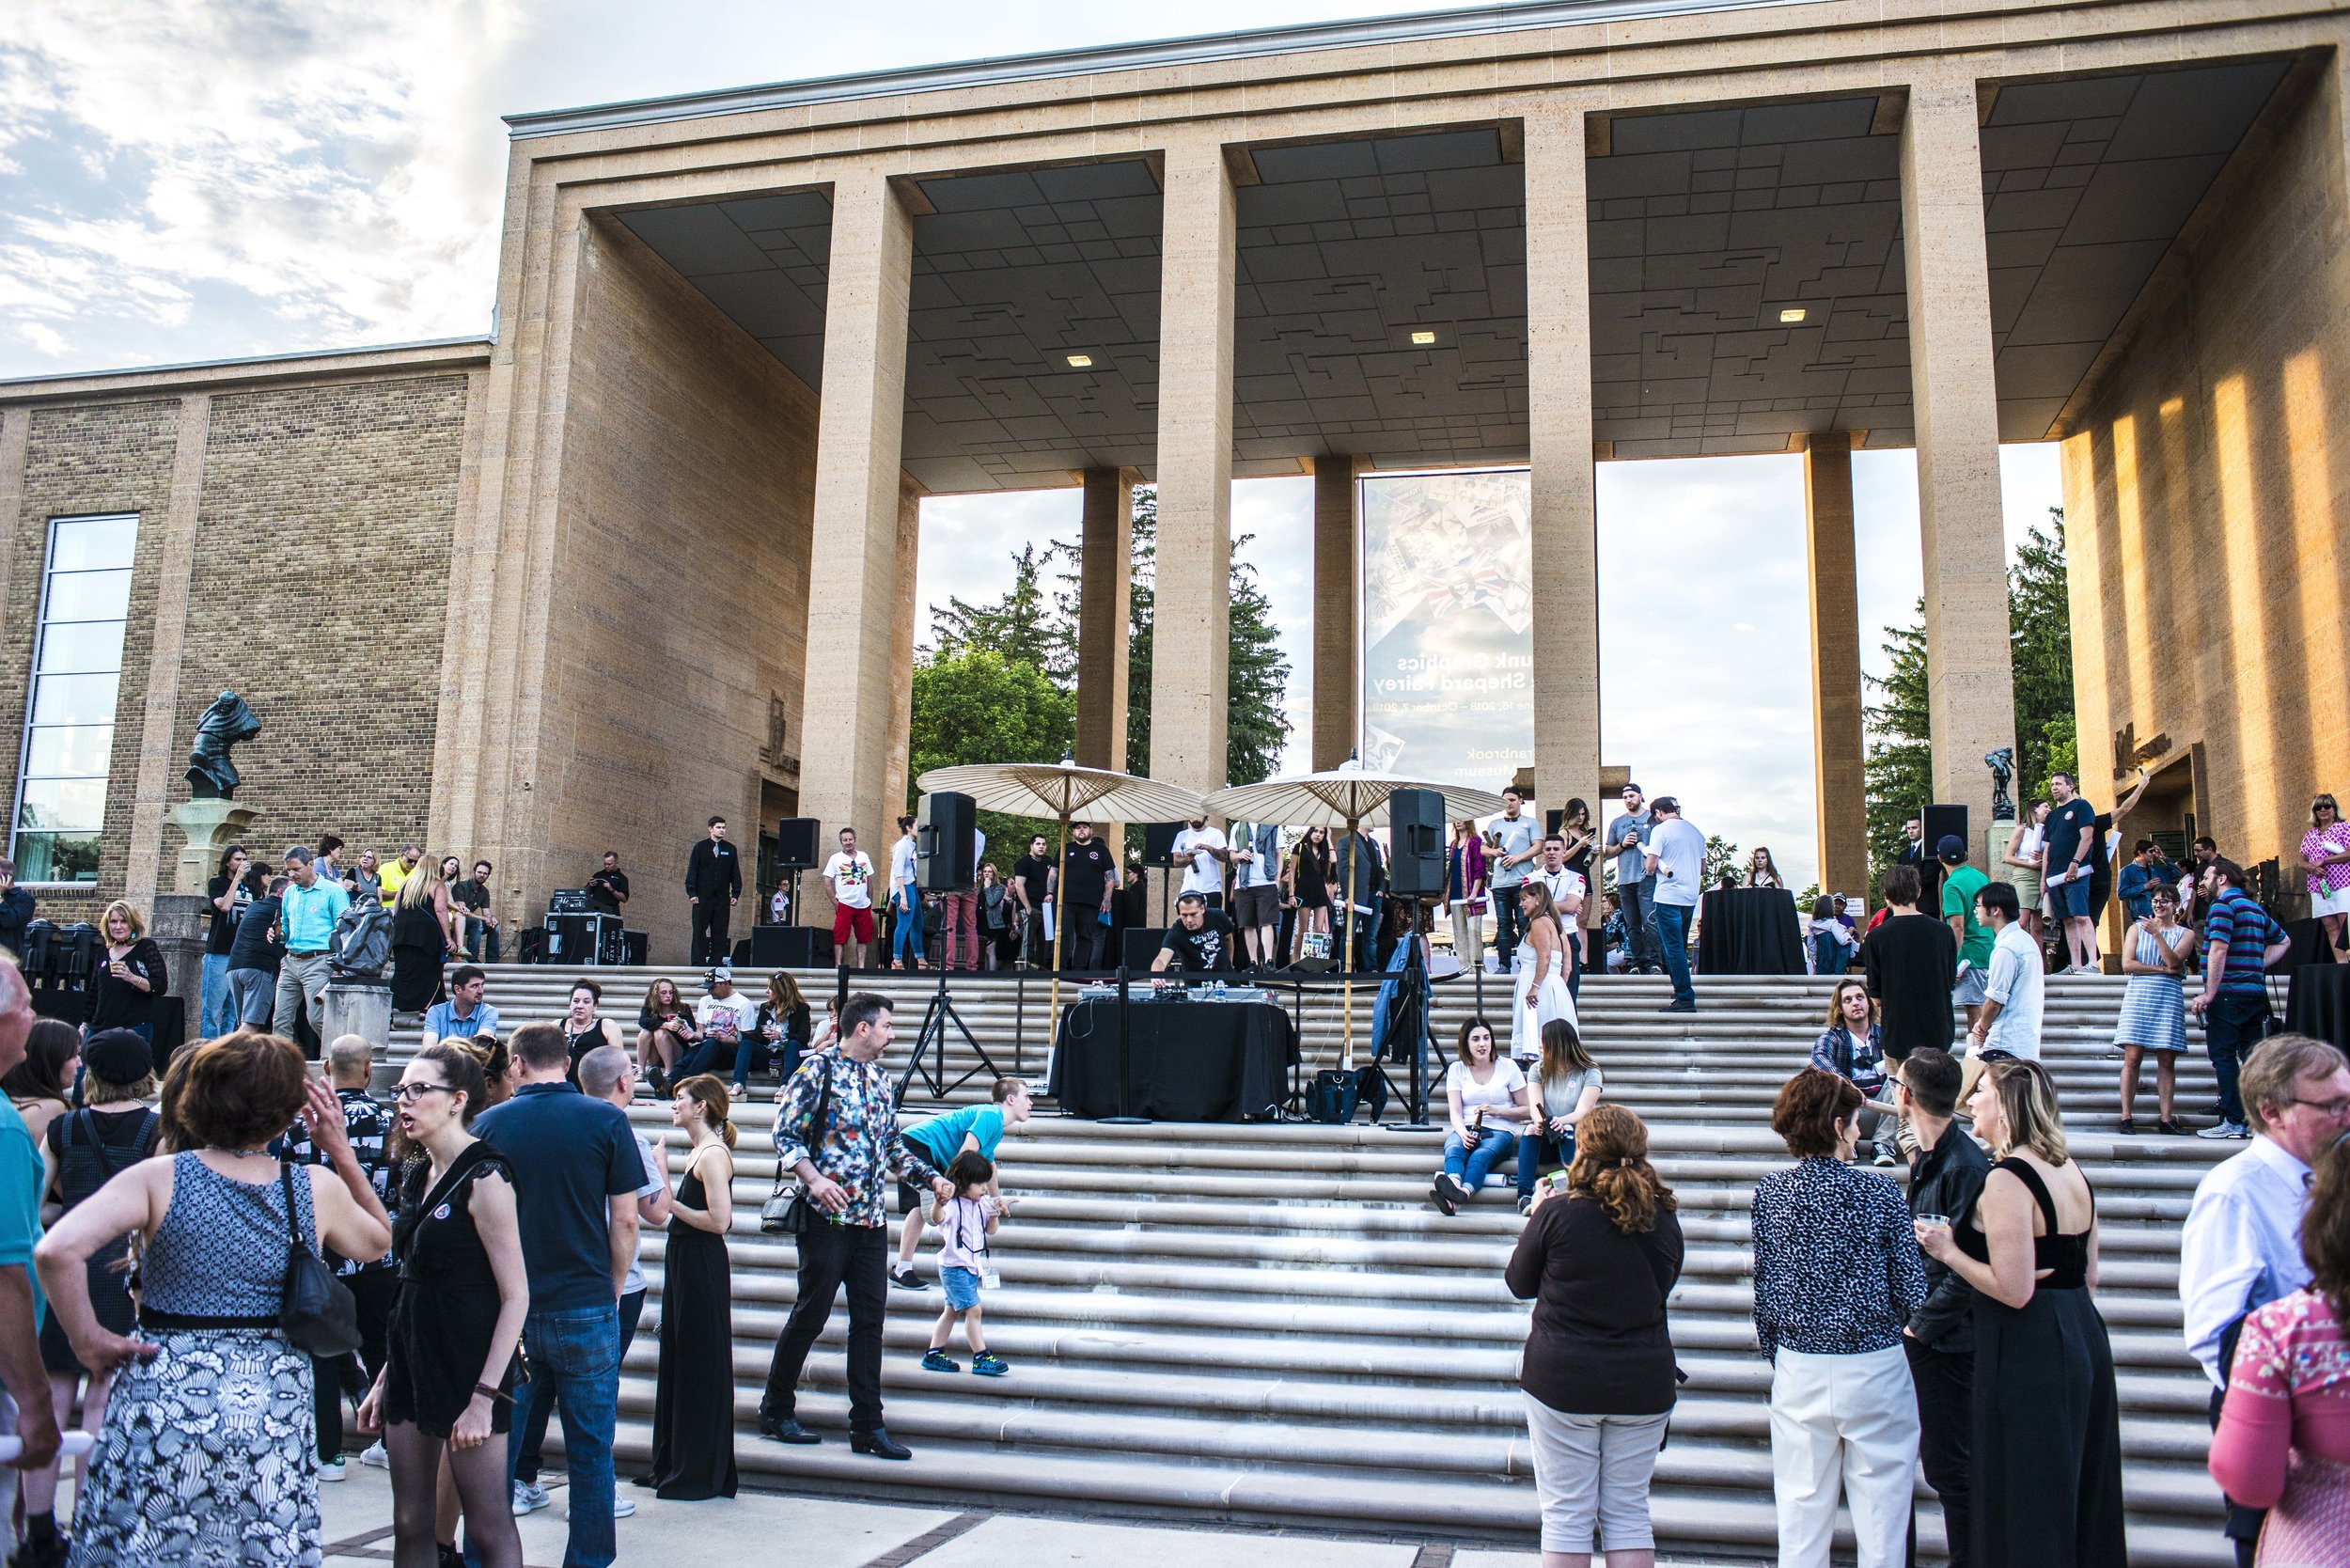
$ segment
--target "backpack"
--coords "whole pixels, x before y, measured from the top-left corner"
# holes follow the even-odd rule
[[[380,980],[389,963],[393,917],[378,901],[362,899],[352,902],[337,918],[328,948],[330,970],[337,975]]]

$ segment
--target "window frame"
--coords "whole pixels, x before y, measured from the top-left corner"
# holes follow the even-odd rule
[[[19,754],[7,842],[8,857],[22,869],[25,861],[17,845],[26,833],[96,833],[102,851],[103,813],[111,789],[114,731],[118,729],[120,684],[130,613],[130,592],[126,586],[122,615],[112,619],[121,628],[112,673],[116,681],[116,711],[104,719],[108,734],[106,770],[97,775],[42,774],[38,780],[28,775],[37,729],[95,728],[94,722],[34,724],[50,630],[52,599],[59,576],[93,572],[134,572],[141,512],[114,511],[84,514],[58,514],[47,518],[40,582],[20,729]],[[54,780],[92,780],[100,782],[100,822],[95,828],[25,829],[21,823],[27,789],[34,783]],[[68,525],[96,523],[129,524],[131,530],[131,554],[122,566],[72,568],[62,572],[56,565],[59,530]],[[87,890],[99,886],[96,876],[86,880],[31,879],[20,876],[19,885],[32,889]],[[72,626],[105,625],[106,621],[79,619],[56,623]],[[105,674],[102,670],[58,670],[57,676]]]

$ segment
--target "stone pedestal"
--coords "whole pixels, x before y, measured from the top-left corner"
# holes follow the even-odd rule
[[[336,979],[324,990],[321,1036],[322,1048],[343,1034],[356,1034],[368,1041],[375,1052],[379,1065],[387,1058],[391,1029],[392,998],[390,985],[383,982]]]
[[[201,896],[215,871],[223,850],[242,837],[258,814],[254,810],[222,799],[192,799],[172,809],[167,820],[184,835],[186,842],[178,856],[172,888],[175,893]],[[267,856],[255,855],[256,863],[266,863]]]
[[[156,897],[147,931],[162,951],[169,980],[164,995],[181,999],[183,1015],[183,1038],[190,1043],[201,1039],[201,982],[202,960],[208,929],[204,917],[210,902],[201,896],[200,885],[196,894],[163,893]]]

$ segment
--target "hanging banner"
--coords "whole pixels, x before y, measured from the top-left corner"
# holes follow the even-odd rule
[[[1361,481],[1364,604],[1362,669],[1363,761],[1367,768],[1498,791],[1533,760],[1530,475],[1521,470],[1366,478]]]

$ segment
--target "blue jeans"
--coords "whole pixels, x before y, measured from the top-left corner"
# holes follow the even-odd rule
[[[522,1339],[531,1373],[529,1384],[517,1388],[509,1444],[509,1471],[519,1463],[537,1403],[553,1399],[561,1418],[570,1483],[570,1525],[563,1568],[608,1568],[618,1556],[612,1507],[616,1482],[612,1445],[616,1422],[620,1335],[615,1303],[582,1309],[528,1313]]]
[[[1539,1175],[1547,1171],[1563,1169],[1573,1162],[1575,1145],[1574,1134],[1571,1130],[1556,1138],[1541,1134],[1528,1134],[1521,1139],[1517,1163],[1517,1191],[1521,1199],[1530,1197]]]
[[[2270,1009],[2264,993],[2221,991],[2205,1012],[2206,1047],[2217,1076],[2223,1120],[2240,1125],[2246,1124],[2245,1108],[2237,1087],[2242,1060],[2264,1040]]]
[[[1489,1126],[1484,1129],[1474,1148],[1464,1145],[1457,1135],[1449,1133],[1444,1144],[1444,1168],[1446,1172],[1461,1183],[1473,1194],[1480,1190],[1492,1168],[1508,1157],[1519,1147],[1519,1137],[1514,1133]]]
[[[237,1025],[236,1011],[227,986],[228,954],[205,953],[202,957],[201,968],[199,1038],[208,1041],[235,1031]]]
[[[1692,911],[1691,906],[1663,902],[1653,904],[1656,938],[1661,949],[1664,964],[1672,981],[1675,1002],[1694,1002],[1694,991],[1691,983],[1687,946],[1688,926]]]
[[[901,964],[908,961],[910,946],[912,963],[926,962],[923,939],[923,912],[917,900],[909,908],[903,902],[893,903],[895,914],[892,940],[892,962]]]
[[[499,963],[501,950],[499,928],[489,926],[485,921],[468,917],[464,924],[464,944],[468,957],[478,962]]]

